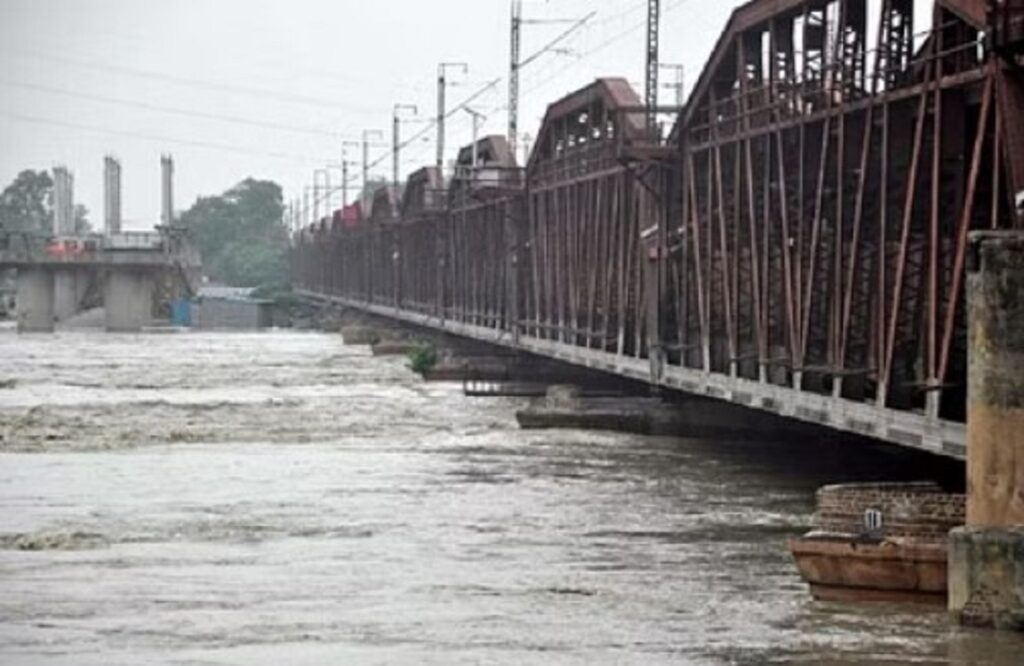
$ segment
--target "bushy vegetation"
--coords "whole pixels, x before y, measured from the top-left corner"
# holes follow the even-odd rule
[[[420,375],[425,375],[437,365],[438,357],[436,349],[429,345],[421,345],[412,350],[409,354],[409,368]]]
[[[205,273],[216,282],[239,287],[257,287],[269,292],[286,291],[289,281],[287,254],[288,250],[288,235],[283,220],[282,190],[278,184],[270,181],[248,179],[219,196],[202,197],[181,217],[180,222],[188,228],[192,240],[202,254]]]

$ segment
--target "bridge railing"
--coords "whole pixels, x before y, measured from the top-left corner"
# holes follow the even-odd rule
[[[102,249],[110,251],[156,251],[165,249],[167,237],[159,232],[121,232],[121,233],[105,235],[102,240]]]

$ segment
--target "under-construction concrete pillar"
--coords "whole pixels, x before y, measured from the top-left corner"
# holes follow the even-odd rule
[[[50,269],[40,268],[23,268],[18,270],[17,279],[17,323],[18,331],[23,333],[42,332],[54,332],[54,274]]]
[[[161,223],[164,225],[171,225],[174,221],[173,194],[173,181],[174,169],[173,160],[170,155],[165,155],[161,157]]]
[[[111,272],[107,280],[104,295],[104,303],[106,315],[106,329],[110,332],[139,332],[152,321],[154,282],[152,274],[144,271],[125,269],[120,269]]]
[[[75,236],[74,194],[73,175],[66,167],[58,166],[53,169],[54,188],[53,195],[54,222],[53,233],[58,236]]]
[[[949,555],[949,610],[960,623],[1024,630],[1024,296],[1024,232],[1005,232],[978,232],[972,236],[967,282],[968,380],[967,449],[967,526],[951,532]]]
[[[121,165],[113,156],[107,156],[104,160],[104,234],[111,235],[121,233],[122,221],[121,182]]]
[[[65,209],[63,205],[65,188],[64,171],[62,167],[54,167],[53,172],[53,213],[50,231],[53,235],[61,235],[64,224],[63,218]]]

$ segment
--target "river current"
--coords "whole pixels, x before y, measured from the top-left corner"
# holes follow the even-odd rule
[[[904,606],[831,604],[812,601],[784,545],[811,526],[815,489],[824,483],[873,478],[914,478],[914,459],[869,455],[832,442],[656,438],[580,431],[520,432],[513,417],[522,400],[465,397],[457,384],[424,384],[400,358],[373,358],[366,347],[344,346],[339,335],[292,332],[117,335],[85,331],[22,337],[0,330],[0,664],[90,665],[525,664],[1018,664],[1024,641],[1012,635],[951,628],[944,613]]]

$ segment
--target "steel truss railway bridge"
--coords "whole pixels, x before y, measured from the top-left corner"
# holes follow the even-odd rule
[[[298,232],[293,242],[293,279],[305,295],[397,319],[947,456],[965,456],[966,331],[964,317],[964,277],[971,229],[1024,229],[1024,75],[1021,66],[1024,1],[936,0],[929,17],[915,16],[915,0],[755,0],[735,10],[670,134],[648,125],[648,110],[624,79],[601,79],[550,105],[526,166],[517,166],[504,137],[487,137],[462,151],[453,175],[426,168],[411,175],[402,192],[380,189],[358,224],[337,215]]]

